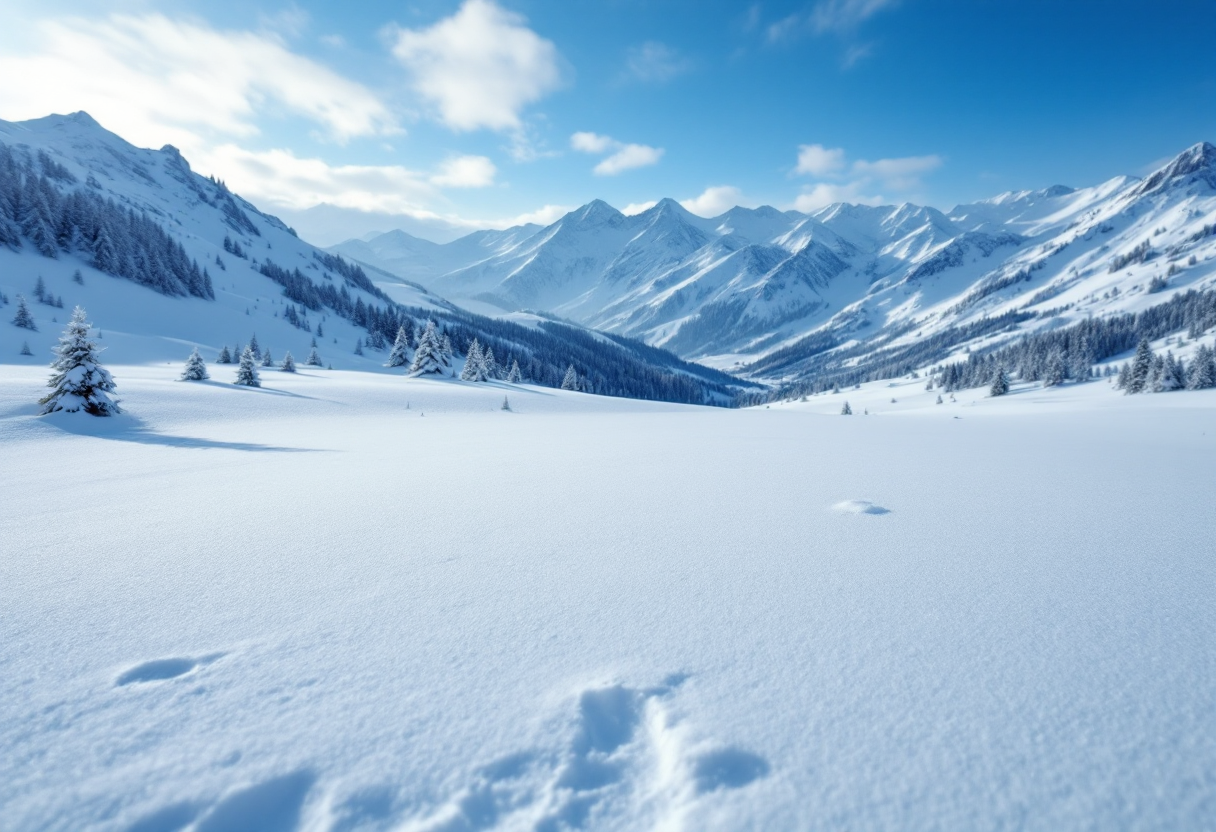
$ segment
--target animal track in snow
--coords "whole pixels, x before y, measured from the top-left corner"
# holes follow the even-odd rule
[[[601,814],[610,813],[634,828],[681,828],[681,819],[704,794],[743,787],[769,773],[769,763],[754,753],[730,747],[691,748],[686,727],[675,723],[669,712],[670,698],[685,677],[677,675],[656,688],[634,689],[619,685],[583,690],[577,697],[575,718],[568,725],[566,744],[549,751],[526,751],[508,755],[481,768],[468,785],[441,807],[403,827],[412,832],[475,832],[479,830],[506,829],[539,832],[589,828]]]
[[[836,504],[831,508],[835,511],[842,513],[880,515],[890,513],[890,510],[865,500],[848,500]]]

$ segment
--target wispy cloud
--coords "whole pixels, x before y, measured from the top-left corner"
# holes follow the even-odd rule
[[[522,110],[561,86],[561,58],[555,45],[529,28],[523,16],[507,11],[490,0],[466,0],[455,14],[423,29],[399,29],[394,32],[393,54],[408,71],[413,89],[435,112],[440,121],[455,131],[486,129],[501,131],[522,129]]]
[[[493,184],[497,171],[496,166],[488,157],[472,155],[450,157],[441,163],[437,172],[430,177],[430,182],[439,187],[462,188],[478,188],[487,187]]]
[[[822,0],[811,10],[808,21],[816,33],[834,32],[839,33],[850,33],[862,23],[882,10],[895,6],[900,0]]]
[[[741,205],[750,205],[751,201],[747,199],[738,187],[726,185],[707,187],[700,195],[680,202],[682,206],[692,213],[707,218],[716,217],[733,207]]]
[[[599,162],[592,170],[596,175],[611,176],[633,169],[657,164],[665,153],[664,149],[645,145],[621,142],[609,136],[588,132],[577,132],[571,135],[570,144],[572,149],[589,154],[601,155],[607,153],[611,154]]]
[[[621,76],[621,81],[658,84],[665,83],[690,71],[693,66],[692,61],[671,47],[656,41],[648,41],[638,46],[632,47],[627,52],[624,71]]]
[[[840,148],[828,149],[819,144],[800,145],[796,166],[793,173],[800,175],[824,176],[838,173],[845,164],[845,151]]]
[[[822,0],[806,10],[788,15],[769,24],[764,30],[767,41],[771,44],[790,42],[809,35],[817,36],[834,35],[845,43],[845,49],[841,62],[842,68],[849,69],[874,53],[874,44],[857,42],[858,31],[862,24],[880,12],[895,7],[901,0]]]

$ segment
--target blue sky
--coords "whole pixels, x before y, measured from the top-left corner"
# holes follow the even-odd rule
[[[630,211],[667,195],[708,216],[738,203],[808,210],[832,201],[927,203],[944,208],[1011,189],[1093,184],[1121,173],[1137,174],[1199,140],[1216,140],[1216,2],[893,0],[816,0],[801,2],[465,0],[461,2],[140,2],[85,3],[74,0],[10,0],[0,44],[0,118],[15,120],[84,108],[120,135],[142,146],[178,145],[201,173],[212,173],[322,243],[394,226],[437,239],[525,220],[547,221],[596,197]]]

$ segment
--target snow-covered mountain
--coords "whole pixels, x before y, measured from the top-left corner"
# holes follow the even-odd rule
[[[174,147],[150,150],[133,147],[82,112],[16,123],[0,121],[0,301],[6,321],[0,328],[0,352],[6,361],[43,363],[72,306],[84,305],[103,335],[109,361],[120,363],[182,361],[196,345],[210,362],[227,346],[247,345],[253,337],[276,358],[290,351],[300,360],[315,344],[325,365],[345,369],[383,370],[388,346],[402,327],[415,345],[427,319],[436,320],[453,347],[455,371],[474,338],[493,349],[499,364],[519,363],[525,380],[557,387],[573,364],[583,389],[607,394],[701,402],[730,400],[738,386],[731,377],[637,342],[606,336],[537,315],[515,315],[492,319],[472,314],[417,284],[370,267],[360,267],[303,241],[284,223],[237,196],[221,182],[197,175]],[[411,260],[434,257],[433,273],[448,269],[444,256],[462,262],[494,255],[536,229],[523,228],[510,233],[488,232],[467,237],[450,247],[416,245]],[[21,296],[27,301],[35,328],[12,325]]]
[[[851,366],[916,339],[940,335],[932,362],[980,342],[975,323],[1017,310],[1016,332],[1144,308],[1169,299],[1176,290],[1213,285],[1216,267],[1216,147],[1201,142],[1143,180],[1124,175],[1088,189],[1056,188],[1004,194],[943,213],[931,207],[832,205],[810,214],[738,207],[710,220],[695,216],[670,199],[630,217],[597,200],[539,230],[520,228],[496,233],[488,245],[469,238],[410,255],[404,243],[395,248],[393,261],[374,253],[381,240],[343,243],[332,250],[414,279],[453,300],[476,299],[509,310],[542,309],[601,330],[640,338],[687,358],[772,379],[817,374],[833,363],[825,354],[847,347]]]

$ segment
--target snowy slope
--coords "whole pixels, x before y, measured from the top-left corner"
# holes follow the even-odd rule
[[[718,217],[702,220],[668,199],[631,218],[597,200],[530,236],[520,233],[496,252],[421,282],[451,297],[476,297],[506,309],[532,308],[554,312],[587,325],[640,338],[712,366],[747,364],[743,371],[769,379],[821,372],[823,361],[806,360],[841,345],[871,344],[870,351],[957,330],[1014,309],[1052,315],[1054,327],[1094,315],[1116,314],[1166,300],[1177,289],[1211,286],[1216,274],[1216,235],[1203,233],[1216,223],[1216,149],[1205,143],[1194,146],[1144,180],[1121,176],[1089,189],[1056,188],[1005,194],[944,213],[930,207],[831,205],[809,215],[764,208],[735,208]],[[1145,298],[1150,279],[1169,273],[1169,290]],[[1147,241],[1151,250],[1143,261],[1122,265],[1120,259]],[[968,344],[962,336],[950,345],[962,351]],[[866,363],[866,354],[849,359]]]
[[[487,830],[1208,829],[1216,812],[1213,772],[1216,615],[1214,392],[1124,398],[1102,383],[937,404],[916,384],[849,391],[857,416],[838,417],[842,394],[752,410],[689,408],[520,387],[470,385],[346,371],[278,376],[264,390],[175,382],[177,366],[112,366],[130,416],[86,421],[33,416],[45,369],[7,367],[0,375],[0,522],[5,542],[0,567],[0,810],[5,832],[354,832],[358,830]]]
[[[136,148],[100,126],[84,112],[17,123],[0,122],[0,153],[13,164],[0,164],[0,231],[0,291],[9,301],[0,314],[12,321],[20,295],[30,302],[37,330],[0,325],[0,361],[43,364],[73,305],[82,304],[101,333],[109,362],[181,362],[196,345],[210,363],[224,347],[235,348],[254,338],[278,360],[289,350],[298,361],[308,354],[315,337],[324,366],[385,371],[386,347],[372,346],[374,334],[390,345],[401,323],[408,324],[416,342],[427,318],[434,318],[453,343],[456,371],[474,337],[491,344],[507,367],[516,359],[531,379],[556,387],[572,363],[590,391],[692,401],[728,401],[735,386],[732,379],[638,344],[601,339],[571,324],[527,326],[479,317],[457,307],[418,284],[370,267],[362,270],[299,239],[292,230],[216,182],[193,173],[185,159],[171,146],[158,151]],[[487,232],[467,238],[445,251],[488,257],[530,229],[509,233]],[[139,234],[168,235],[158,251],[139,249]],[[39,279],[50,299],[63,301],[64,308],[33,302]],[[184,278],[173,277],[156,258],[169,255]],[[83,200],[90,214],[76,222],[73,200]],[[127,231],[128,217],[142,222],[139,233]],[[419,253],[434,244],[413,241]]]

